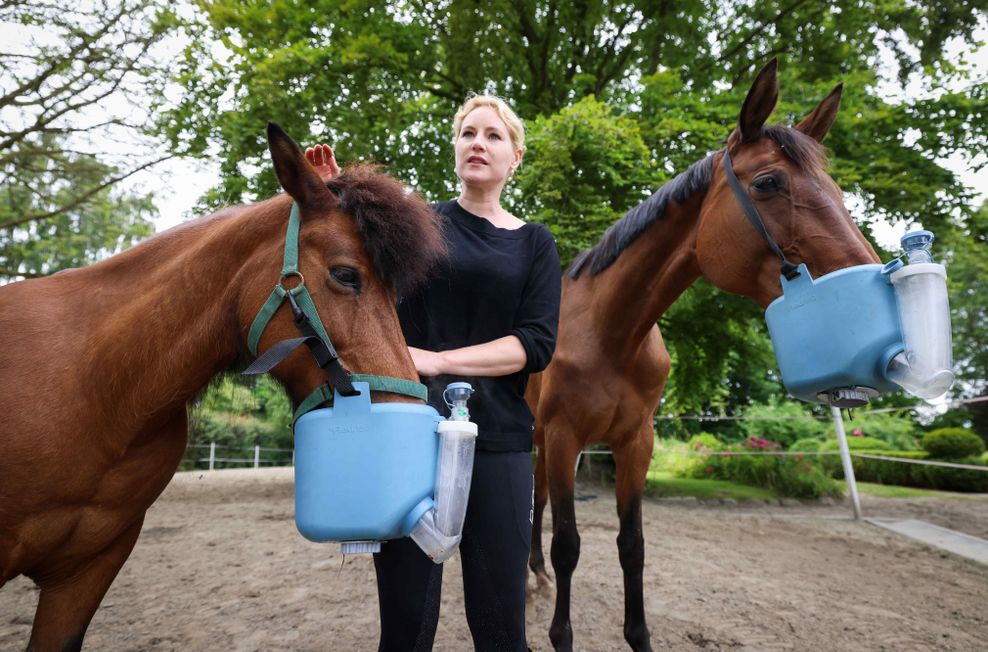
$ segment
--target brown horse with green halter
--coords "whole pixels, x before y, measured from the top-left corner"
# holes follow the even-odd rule
[[[187,432],[186,404],[220,371],[243,366],[253,355],[298,335],[299,311],[313,321],[302,334],[317,360],[304,349],[292,352],[272,370],[298,406],[321,387],[329,370],[395,376],[381,381],[378,400],[411,401],[411,397],[391,393],[411,388],[419,379],[403,339],[394,306],[397,293],[425,277],[445,247],[432,210],[396,181],[358,165],[327,184],[312,169],[296,144],[277,125],[268,125],[268,142],[277,176],[286,193],[255,205],[232,207],[173,228],[97,265],[0,287],[0,539],[0,586],[21,573],[35,580],[41,591],[28,649],[39,651],[80,650],[90,619],[138,539],[146,511],[169,482],[186,448]],[[266,304],[270,308],[252,331],[256,316]],[[298,240],[285,234],[293,222]],[[288,252],[294,248],[295,270],[291,269]]]
[[[530,566],[542,584],[547,580],[541,541],[541,522],[546,501],[550,499],[553,525],[551,558],[556,577],[556,606],[549,633],[556,650],[573,649],[573,633],[570,621],[571,580],[581,551],[574,509],[574,466],[581,450],[592,443],[610,446],[616,466],[616,495],[620,529],[617,542],[625,587],[624,636],[634,650],[651,650],[644,610],[642,578],[644,560],[641,503],[654,440],[653,420],[670,368],[670,359],[655,322],[698,277],[704,276],[720,289],[753,298],[763,308],[781,294],[780,271],[792,273],[790,261],[806,263],[814,278],[847,266],[879,262],[878,256],[854,224],[842,202],[841,190],[826,173],[821,142],[837,116],[842,86],[838,86],[796,127],[764,126],[779,97],[774,59],[760,72],[748,94],[726,148],[692,165],[609,228],[597,245],[577,258],[564,277],[557,348],[550,366],[530,383],[528,397],[536,418],[535,442],[538,448],[533,539]],[[727,160],[765,225],[765,235],[749,220],[731,189],[724,166]]]

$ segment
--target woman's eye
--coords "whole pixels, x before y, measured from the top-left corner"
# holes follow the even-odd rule
[[[777,191],[780,187],[779,179],[772,175],[767,175],[755,179],[752,185],[755,189],[761,192],[768,192]]]
[[[495,133],[491,133],[488,137],[494,140],[500,140],[502,139],[500,135],[500,134]]]
[[[356,270],[348,267],[340,266],[331,268],[330,273],[333,279],[340,284],[346,287],[356,289],[360,289],[360,277]]]

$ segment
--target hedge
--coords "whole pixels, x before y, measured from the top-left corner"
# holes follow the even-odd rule
[[[956,459],[970,457],[977,457],[985,452],[985,442],[976,434],[970,430],[962,428],[942,428],[928,432],[922,437],[921,446],[931,457],[941,459]]]
[[[984,466],[985,471],[932,466],[859,457],[852,454],[852,466],[857,481],[950,491],[983,493],[988,491],[988,462],[974,456],[953,460],[959,463]],[[929,459],[929,454],[923,451],[856,450],[855,453],[869,454],[908,459]],[[839,456],[821,456],[821,465],[833,478],[844,478],[842,463]]]

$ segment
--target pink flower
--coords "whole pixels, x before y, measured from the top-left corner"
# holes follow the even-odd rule
[[[779,448],[780,444],[770,440],[755,436],[751,436],[742,444],[751,448],[763,449],[770,448]]]
[[[859,428],[852,430],[852,436],[861,437],[865,436],[864,435],[863,431]]]

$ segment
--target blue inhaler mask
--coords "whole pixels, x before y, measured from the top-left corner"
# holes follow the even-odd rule
[[[930,399],[942,395],[953,384],[950,323],[945,267],[934,262],[930,249],[934,237],[930,231],[917,231],[904,235],[902,242],[908,265],[898,258],[885,265],[856,265],[813,279],[804,264],[798,265],[798,275],[782,279],[783,295],[768,305],[765,316],[784,384],[792,396],[809,402],[829,404],[838,407],[860,407],[879,394],[902,388],[919,398]]]

